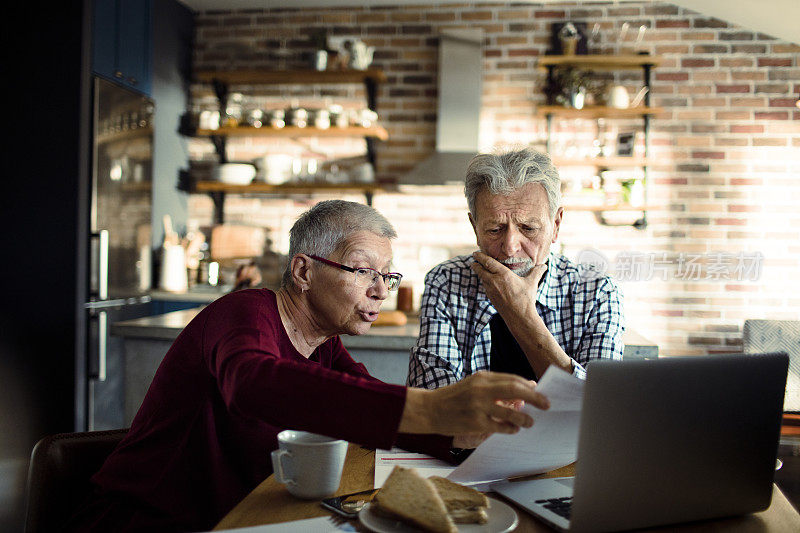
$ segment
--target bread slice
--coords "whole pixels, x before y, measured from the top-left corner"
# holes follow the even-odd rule
[[[474,489],[451,481],[445,478],[437,476],[432,476],[428,478],[434,485],[439,495],[444,501],[448,511],[489,506],[489,500],[485,495]]]
[[[416,470],[395,466],[374,500],[381,509],[394,515],[427,531],[438,533],[457,533],[457,529],[453,520],[448,514],[444,501],[438,494],[432,482],[418,474]]]
[[[486,507],[474,507],[472,508],[454,509],[447,512],[456,524],[484,524],[488,523],[488,515],[486,511]]]

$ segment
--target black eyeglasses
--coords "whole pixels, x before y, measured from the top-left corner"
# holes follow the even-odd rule
[[[402,275],[398,273],[392,272],[384,274],[374,269],[366,267],[354,268],[314,255],[308,255],[313,259],[348,272],[353,272],[355,276],[355,281],[357,285],[363,288],[368,288],[374,286],[377,282],[379,278],[383,278],[384,283],[389,291],[393,291],[397,289],[402,279]]]

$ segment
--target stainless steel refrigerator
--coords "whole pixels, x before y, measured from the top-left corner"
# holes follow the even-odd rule
[[[101,78],[93,78],[93,135],[90,204],[89,277],[88,291],[84,305],[87,314],[86,351],[78,365],[87,368],[84,386],[76,388],[77,403],[85,402],[83,427],[90,430],[119,428],[124,426],[124,370],[122,341],[109,334],[113,322],[150,315],[150,297],[146,294],[151,286],[151,239],[150,234],[152,187],[153,116],[155,104],[146,97]]]

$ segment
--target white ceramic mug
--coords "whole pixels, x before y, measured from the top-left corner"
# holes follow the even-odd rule
[[[272,451],[271,456],[274,474],[277,480],[287,486],[287,490],[295,496],[307,499],[318,499],[333,495],[338,490],[349,442],[307,432],[292,430],[284,430],[278,434],[279,449]]]

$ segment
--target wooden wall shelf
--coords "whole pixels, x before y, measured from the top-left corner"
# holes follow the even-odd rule
[[[543,56],[538,59],[538,68],[544,70],[551,66],[572,67],[600,70],[636,69],[646,66],[658,66],[661,62],[661,58],[657,56],[631,54],[623,55],[611,55],[594,54],[590,55],[571,55],[567,56],[563,55]]]
[[[372,183],[347,183],[337,184],[325,183],[291,184],[274,185],[261,182],[256,182],[246,185],[235,185],[214,181],[201,181],[196,183],[195,192],[212,193],[218,192],[236,194],[291,194],[340,193],[371,194],[388,191],[388,186]]]
[[[361,83],[369,81],[376,83],[385,82],[387,78],[384,72],[378,69],[358,70],[332,70],[328,71],[304,70],[251,70],[209,71],[197,71],[194,75],[197,82],[210,83],[216,81],[228,84],[251,85],[300,84],[327,84],[350,83]]]
[[[538,106],[536,115],[547,119],[547,151],[552,153],[553,118],[588,119],[636,119],[642,121],[644,137],[644,157],[554,158],[556,166],[568,167],[589,166],[597,169],[624,168],[639,168],[643,171],[641,179],[644,186],[644,202],[642,206],[634,207],[627,204],[605,205],[589,204],[565,206],[569,210],[592,212],[600,225],[621,226],[628,225],[640,229],[647,228],[647,185],[650,121],[651,117],[665,113],[663,108],[650,106],[650,89],[652,69],[661,63],[661,58],[647,54],[595,55],[564,55],[544,56],[539,58],[537,68],[547,71],[547,83],[544,91],[547,98],[547,105]],[[572,68],[580,68],[589,71],[641,70],[643,75],[644,97],[642,105],[636,107],[620,109],[607,106],[588,106],[578,109],[555,105],[564,94],[564,88],[558,78],[558,74]],[[640,212],[642,216],[634,221],[614,221],[607,218],[607,213],[622,211]],[[598,136],[600,127],[598,120]]]
[[[197,130],[196,135],[202,137],[224,136],[229,137],[278,137],[289,138],[312,137],[370,137],[382,140],[388,139],[388,133],[386,129],[380,126],[366,127],[350,127],[344,128],[334,127],[323,129],[311,127],[300,128],[293,126],[287,126],[283,128],[277,128],[265,127],[257,128],[246,126],[248,127],[225,127],[214,130]]]
[[[225,109],[231,85],[306,85],[363,83],[368,109],[376,110],[378,84],[388,79],[381,69],[316,71],[310,69],[290,70],[243,70],[198,71],[194,73],[194,81],[211,85],[217,97],[220,109]],[[382,126],[321,129],[312,127],[301,128],[288,126],[283,128],[264,127],[260,128],[248,127],[221,128],[214,130],[197,130],[193,135],[209,138],[214,144],[220,163],[227,163],[226,146],[229,137],[249,137],[298,138],[312,137],[325,138],[361,137],[365,140],[367,161],[375,168],[375,147],[377,140],[388,140],[388,132]],[[381,191],[384,187],[373,184],[332,184],[272,185],[264,183],[255,183],[247,185],[229,185],[217,182],[201,182],[188,186],[192,192],[208,193],[214,202],[214,219],[216,223],[223,223],[225,194],[285,194],[340,193],[353,192],[365,195],[366,203],[371,205],[374,192]]]

